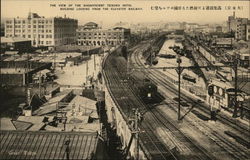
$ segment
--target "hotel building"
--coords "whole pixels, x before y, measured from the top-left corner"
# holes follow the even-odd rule
[[[47,18],[39,16],[38,14],[34,13],[29,13],[28,17],[26,18],[18,18],[20,17],[14,18],[6,19],[5,24],[5,37],[20,37],[28,39],[32,41],[32,46],[37,47],[45,46],[49,46],[50,47],[76,43],[77,39],[76,38],[76,28],[77,30],[78,21],[74,19],[63,17],[65,18],[59,17]]]

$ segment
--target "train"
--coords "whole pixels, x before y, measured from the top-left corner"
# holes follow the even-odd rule
[[[183,79],[191,82],[196,83],[196,78],[189,75],[185,73],[184,73],[182,77]]]
[[[144,77],[140,77],[141,73],[138,72],[133,74],[129,77],[129,84],[132,88],[137,96],[143,100],[143,102],[147,103],[154,102],[154,101],[157,97],[158,90],[157,85],[156,85],[149,79]]]

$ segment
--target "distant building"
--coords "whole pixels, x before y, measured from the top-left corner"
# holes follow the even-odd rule
[[[250,32],[249,28],[250,20],[247,19],[249,18],[236,18],[235,15],[235,11],[233,15],[234,16],[229,16],[228,19],[228,25],[229,31],[234,32],[235,38],[237,40],[249,40],[250,38]]]
[[[16,60],[6,60],[2,61],[0,65],[1,69],[0,80],[0,85],[15,86],[21,86],[26,85],[32,82],[32,76],[38,72],[43,70],[46,69],[50,69],[52,65],[52,63],[36,62],[27,62],[28,58],[27,56],[26,58],[18,61]],[[12,57],[13,59],[16,57]]]
[[[96,46],[100,46],[109,45],[113,46],[121,44],[128,40],[129,40],[130,34],[130,29],[122,28],[123,27],[118,27],[111,29],[101,29],[96,23],[90,22],[82,26],[78,27],[77,34],[78,41],[78,45]]]
[[[250,40],[250,21],[248,21],[246,32],[246,40]]]
[[[216,32],[222,32],[222,27],[221,26],[217,26],[216,28]]]
[[[185,26],[185,31],[191,32],[198,28],[200,26],[196,23],[186,23]]]
[[[1,37],[5,35],[5,27],[3,23],[1,23],[1,30],[0,35]]]
[[[167,30],[172,31],[178,29],[183,29],[183,24],[178,22],[170,22],[165,25],[165,26]]]
[[[214,37],[213,45],[218,48],[232,48],[233,42],[234,42],[234,38],[224,38],[216,37],[215,39]]]
[[[30,50],[31,48],[31,40],[19,37],[11,37],[5,38],[7,37],[1,37],[1,53],[5,51],[11,51],[26,52]]]
[[[76,42],[76,32],[78,21],[74,19],[63,17],[65,18],[59,17],[47,18],[39,16],[38,14],[34,13],[29,13],[28,17],[26,18],[10,18],[5,21],[5,37],[19,37],[26,38],[32,41],[32,46],[36,47],[43,46],[58,46],[67,44],[71,44]]]

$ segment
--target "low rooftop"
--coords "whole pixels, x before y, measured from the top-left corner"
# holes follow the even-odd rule
[[[69,159],[92,159],[95,154],[96,154],[98,138],[97,133],[85,132],[50,132],[42,131],[44,132],[26,131],[0,131],[1,138],[0,145],[3,146],[9,146],[1,148],[1,159],[58,159],[62,159],[66,158],[66,152],[69,148]],[[67,146],[69,147],[67,150]]]
[[[31,43],[31,40],[20,37],[1,37],[1,43],[8,43],[21,42],[30,41]]]

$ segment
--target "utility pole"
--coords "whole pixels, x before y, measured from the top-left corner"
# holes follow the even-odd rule
[[[96,71],[96,65],[95,54],[94,55],[94,71]]]
[[[178,56],[177,60],[178,66],[177,70],[176,70],[178,74],[178,120],[180,120],[180,108],[181,94],[181,90],[180,92],[181,89],[180,87],[181,83],[181,78],[180,77],[183,70],[184,69],[180,67],[180,63],[182,62],[180,56]]]
[[[136,145],[136,160],[139,160],[139,129],[138,124],[139,118],[138,114],[139,116],[138,107],[135,111],[135,131]]]
[[[88,70],[88,60],[87,58],[86,67],[86,84],[87,84]],[[87,52],[88,57],[89,55],[89,51],[90,49],[88,45]]]
[[[39,98],[41,98],[41,70],[39,73]]]
[[[238,58],[237,60],[236,56],[235,54],[234,66],[233,70],[234,69],[235,77],[234,81],[235,79],[235,86],[234,90],[235,88],[234,100],[235,104],[234,108],[233,117],[236,118],[237,117],[238,107],[238,102],[237,98],[238,90],[237,92],[238,88],[238,85],[237,87],[238,80],[237,76],[238,72],[237,74],[238,66],[237,67],[238,63]]]

